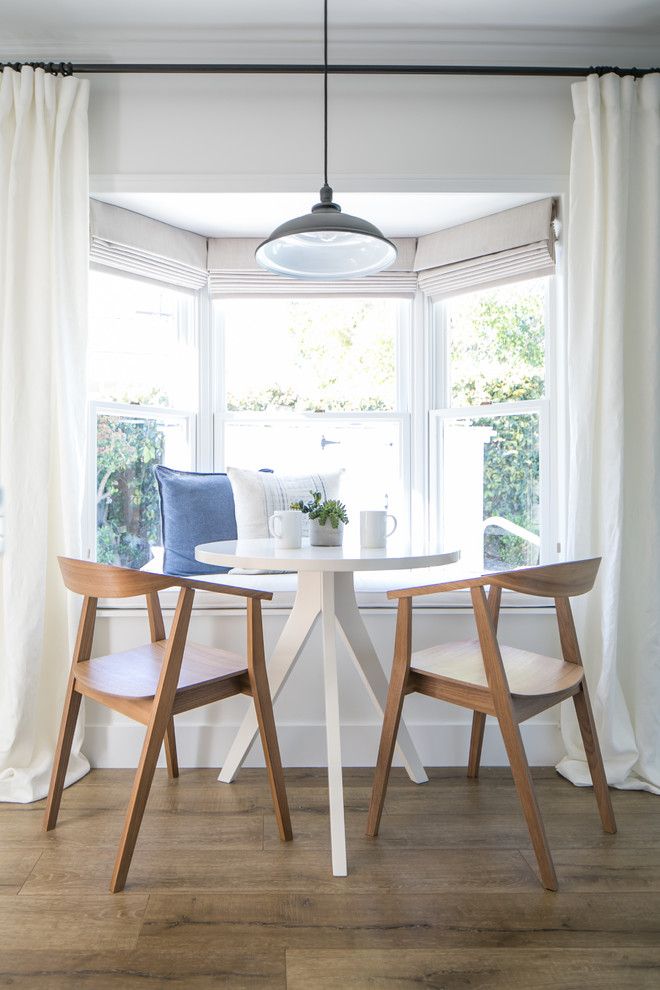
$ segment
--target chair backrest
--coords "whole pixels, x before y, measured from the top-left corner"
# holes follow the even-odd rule
[[[65,586],[70,590],[84,596],[94,598],[119,598],[150,594],[166,588],[181,584],[174,578],[137,570],[62,557],[58,557],[59,563]]]
[[[520,569],[489,575],[489,583],[498,587],[534,596],[555,598],[567,598],[585,594],[593,587],[600,563],[601,558],[588,559]]]

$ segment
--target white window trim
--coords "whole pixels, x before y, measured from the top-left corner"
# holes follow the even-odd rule
[[[443,423],[445,419],[471,419],[486,418],[501,415],[523,415],[527,413],[537,413],[539,418],[539,500],[541,537],[540,556],[544,562],[553,559],[553,539],[554,529],[552,522],[550,479],[552,474],[550,462],[550,399],[527,400],[469,406],[434,409],[429,411],[430,429],[430,447],[429,458],[432,481],[429,504],[442,505],[441,487]],[[443,525],[438,523],[438,518],[435,514],[430,520],[431,541],[437,542],[443,534]]]
[[[435,432],[443,418],[463,414],[470,417],[520,411],[524,405],[539,412],[540,450],[543,477],[540,481],[540,504],[543,560],[559,559],[561,548],[558,538],[559,511],[558,498],[562,483],[553,465],[563,459],[558,445],[557,354],[562,352],[557,340],[561,302],[554,297],[559,288],[556,276],[549,278],[546,347],[546,396],[542,400],[453,408],[443,402],[448,390],[447,338],[443,303],[434,303],[419,290],[408,307],[402,306],[400,312],[411,314],[400,322],[397,334],[397,412],[320,413],[287,414],[287,421],[302,420],[381,419],[400,422],[402,433],[403,478],[409,492],[408,506],[410,531],[414,540],[433,540],[438,536],[434,518],[429,510],[437,481],[432,452],[437,449]],[[99,402],[89,402],[88,473],[84,534],[87,557],[95,557],[96,527],[96,446],[96,418],[99,409],[111,412],[124,408],[134,415],[174,414],[190,419],[194,471],[224,471],[223,426],[227,421],[265,418],[262,413],[227,412],[224,407],[222,364],[224,341],[222,318],[207,287],[195,290],[172,286],[175,290],[195,295],[199,361],[199,415],[183,410]],[[225,614],[230,606],[218,608],[215,595],[197,593],[195,609]],[[506,594],[502,603],[507,612],[523,614],[544,613],[548,606],[521,602],[518,607],[508,603]],[[445,606],[435,601],[427,607],[442,614],[463,613],[465,607],[454,600]],[[360,603],[364,609],[396,608],[396,603],[383,597],[382,605],[371,598]],[[134,616],[137,606],[125,604],[117,608],[103,602],[103,607],[114,614],[127,609]],[[163,592],[163,607],[174,607],[176,592]],[[151,279],[114,269],[114,273],[149,283]],[[109,271],[104,266],[93,265],[100,270]],[[324,295],[343,294],[326,291]]]
[[[227,467],[224,446],[224,425],[231,422],[281,422],[289,424],[304,423],[360,422],[381,421],[398,423],[400,432],[401,472],[403,491],[410,493],[404,504],[405,523],[410,533],[415,514],[412,509],[413,433],[411,407],[416,390],[412,381],[414,316],[414,307],[417,300],[402,299],[397,312],[396,343],[396,408],[391,411],[309,412],[293,413],[285,411],[266,412],[227,411],[225,407],[224,378],[221,370],[224,364],[225,346],[225,331],[221,307],[212,305],[222,300],[216,296],[211,299],[214,325],[213,344],[209,363],[218,371],[214,388],[213,413],[213,432],[214,436],[213,471],[224,471]],[[335,291],[328,285],[321,294],[326,298],[358,298],[357,294],[348,295],[340,289]],[[264,297],[245,295],[246,300]],[[382,297],[364,297],[390,299],[385,292]]]
[[[558,356],[564,353],[562,307],[559,295],[563,289],[561,258],[560,252],[557,274],[547,277],[545,321],[545,377],[544,398],[537,400],[525,400],[496,404],[455,407],[450,406],[449,381],[449,345],[447,321],[447,305],[452,299],[429,303],[426,319],[434,345],[438,372],[430,385],[431,403],[428,408],[428,453],[429,481],[426,505],[428,539],[435,544],[441,536],[438,525],[438,516],[429,511],[430,506],[438,503],[440,493],[441,431],[443,418],[456,418],[463,415],[467,418],[521,412],[523,407],[539,413],[539,457],[540,461],[539,498],[541,533],[540,557],[544,562],[549,563],[562,559],[563,545],[561,538],[560,496],[564,489],[565,480],[561,471],[563,460],[560,453],[561,405],[563,393],[560,387]],[[541,612],[555,606],[551,599],[535,599],[505,591],[502,596],[502,609],[514,613],[529,614],[534,601]],[[469,598],[469,592],[455,592],[456,599]],[[475,286],[474,292],[481,291],[482,286]]]

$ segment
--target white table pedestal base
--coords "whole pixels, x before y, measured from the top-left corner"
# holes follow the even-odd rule
[[[268,664],[268,674],[273,700],[277,698],[297,660],[319,616],[321,621],[323,655],[331,840],[333,874],[337,876],[347,875],[336,648],[336,628],[341,633],[376,709],[382,717],[387,697],[388,683],[357,606],[352,571],[300,571],[298,575],[298,589],[292,610]],[[242,723],[223,766],[218,780],[227,783],[231,782],[244,760],[258,733],[255,711],[252,705]],[[410,778],[417,783],[427,782],[428,778],[407,730],[401,721],[397,746]]]

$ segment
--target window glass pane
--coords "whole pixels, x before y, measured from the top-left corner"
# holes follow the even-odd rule
[[[396,333],[401,301],[386,299],[322,298],[297,300],[277,299],[224,300],[219,304],[225,327],[225,389],[227,409],[231,411],[291,410],[301,412],[394,410],[396,406]]]
[[[323,422],[297,421],[229,421],[226,425],[226,460],[229,465],[255,469],[270,468],[280,473],[297,474],[343,470],[340,498],[346,502],[351,523],[358,522],[360,509],[389,507],[397,517],[404,532],[404,491],[401,451],[401,424],[397,421],[379,419],[355,421],[329,418]],[[349,533],[358,531],[359,526],[351,526]]]
[[[450,395],[450,403],[454,407],[541,398],[544,394],[545,324],[547,278],[530,280],[473,293],[446,302],[447,313]]]
[[[439,498],[445,544],[462,547],[462,563],[479,568],[496,569],[537,563],[539,556],[540,536],[539,481],[539,414],[530,412],[465,419],[441,418],[439,436],[442,452],[442,485]]]
[[[179,409],[192,409],[196,408],[198,389],[196,335],[194,327],[194,300],[189,294],[115,273],[93,270],[90,274],[90,327],[89,360],[90,397],[95,400],[168,406]]]
[[[165,413],[158,417],[141,417],[119,412],[111,413],[104,411],[97,415],[96,523],[97,561],[137,568],[143,567],[153,556],[152,547],[161,545],[160,506],[154,466],[163,463],[170,467],[190,470],[192,466],[188,418]]]

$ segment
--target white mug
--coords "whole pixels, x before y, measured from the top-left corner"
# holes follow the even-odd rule
[[[386,547],[386,538],[392,535],[397,528],[397,518],[383,510],[365,510],[360,512],[360,543],[362,548],[374,549]],[[391,527],[388,532],[387,525],[387,520],[391,520]]]
[[[270,517],[268,521],[269,531],[275,538],[276,546],[280,548],[300,548],[302,544],[302,512],[298,510],[276,510]]]

